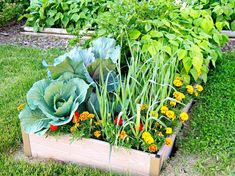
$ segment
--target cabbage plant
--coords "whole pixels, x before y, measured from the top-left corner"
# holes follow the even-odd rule
[[[27,105],[24,109],[19,115],[23,129],[28,133],[36,133],[40,135],[45,134],[48,129],[49,129],[50,125],[58,126],[63,125],[69,123],[72,119],[74,113],[84,101],[86,97],[89,86],[85,81],[79,78],[72,78],[68,80],[48,80],[44,79],[39,81],[34,84],[27,94]]]

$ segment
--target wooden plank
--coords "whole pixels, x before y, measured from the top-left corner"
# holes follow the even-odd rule
[[[72,35],[70,34],[65,30],[67,29],[57,28],[45,28],[41,31],[39,32],[42,33],[46,33],[57,34],[68,35]],[[91,35],[95,32],[94,31],[88,30],[89,31],[83,30],[82,30],[78,33],[81,35]],[[25,30],[23,31],[30,32],[34,32],[33,28],[32,27],[28,27],[26,25],[23,29]]]
[[[161,166],[161,158],[159,157],[151,157],[150,160],[150,174],[148,175],[153,176],[158,176],[160,174]]]
[[[23,129],[21,128],[23,142],[23,146],[24,154],[29,157],[33,156],[32,155],[31,150],[30,140],[29,135],[25,133]]]
[[[235,38],[235,31],[224,30],[220,31],[224,34],[228,35],[228,37],[233,38]]]

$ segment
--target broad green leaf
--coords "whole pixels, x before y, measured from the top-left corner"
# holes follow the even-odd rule
[[[208,16],[202,20],[201,25],[202,29],[206,31],[208,33],[213,29],[214,25],[213,20],[212,21],[211,17],[208,17]]]
[[[193,67],[190,71],[190,72],[193,77],[195,81],[197,81],[199,77],[197,70],[196,71]]]
[[[31,110],[27,105],[20,113],[19,116],[20,122],[21,120],[21,125],[25,132],[28,133],[35,133],[39,132],[43,130],[43,133],[41,134],[42,136],[49,128],[49,123],[53,120],[47,117],[42,113],[40,109]],[[46,131],[45,130],[46,128]]]
[[[137,39],[140,37],[141,33],[139,30],[136,29],[134,30],[129,33],[130,39],[136,40]]]
[[[231,30],[234,31],[235,31],[235,21],[234,19],[231,23]]]
[[[193,65],[195,69],[199,72],[200,72],[203,62],[203,53],[202,55],[201,50],[197,45],[193,45],[192,49],[191,47],[192,62]]]
[[[218,30],[222,30],[223,28],[223,22],[216,22],[215,26],[216,26]]]
[[[192,19],[196,19],[199,18],[200,14],[200,11],[199,10],[195,10],[191,9],[190,12],[190,16],[194,18]]]
[[[74,13],[71,18],[73,20],[76,22],[78,22],[78,21],[80,18],[78,14],[76,13]]]
[[[181,60],[185,58],[186,55],[187,57],[187,51],[183,49],[180,49],[177,54],[179,60]]]
[[[186,73],[188,73],[192,66],[192,59],[189,57],[184,57],[183,60],[183,65],[185,69]]]
[[[150,31],[152,27],[151,24],[146,24],[145,27],[145,31],[148,32]]]
[[[162,37],[163,35],[163,33],[155,30],[151,30],[149,34],[150,34],[151,37],[156,38],[154,37],[158,38],[156,37]]]

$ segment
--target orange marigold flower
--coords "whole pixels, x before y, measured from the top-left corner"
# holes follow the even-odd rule
[[[177,101],[182,101],[185,97],[186,96],[182,93],[177,91],[178,92],[174,92],[173,95]]]
[[[171,138],[166,138],[165,141],[165,145],[170,146],[171,146],[173,142],[172,142]]]
[[[127,135],[125,131],[123,130],[122,130],[119,135],[120,140],[121,139],[124,139]]]
[[[149,147],[149,152],[153,153],[157,151],[157,146],[155,144],[151,144]]]
[[[88,115],[88,119],[89,118],[93,119],[95,116],[95,115],[91,113]]]
[[[25,105],[26,104],[20,104],[17,108],[18,111],[24,110],[23,109]]]
[[[88,111],[84,111],[81,115],[80,113],[80,120],[87,120],[89,115],[89,112]]]
[[[94,136],[97,138],[99,138],[101,135],[101,131],[98,131],[98,130],[94,132]]]

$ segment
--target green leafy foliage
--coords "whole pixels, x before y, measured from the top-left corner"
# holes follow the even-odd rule
[[[188,3],[194,7],[194,9],[205,10],[207,10],[211,15],[215,24],[216,24],[217,29],[220,30],[224,29],[231,30],[235,31],[234,21],[235,17],[235,1],[233,0],[196,0],[198,1],[192,0],[187,0]]]
[[[98,14],[106,10],[106,1],[104,0],[95,1],[91,0],[82,0],[84,1],[77,0],[75,1],[71,0],[67,1],[63,0],[35,0],[31,2],[30,6],[28,9],[28,13],[20,18],[27,17],[27,25],[33,26],[35,31],[39,31],[46,27],[55,27],[67,29],[67,31],[74,34],[79,34],[80,29],[95,29],[96,25],[95,20]]]
[[[142,52],[147,52],[152,58],[164,52],[164,62],[167,62],[171,56],[177,53],[179,62],[178,71],[184,79],[189,73],[196,82],[199,77],[206,81],[205,76],[208,72],[209,63],[214,62],[220,55],[220,51],[216,47],[221,46],[227,41],[227,37],[218,31],[212,19],[211,15],[208,11],[195,9],[189,6],[184,7],[182,4],[176,4],[172,1],[166,1],[162,0],[158,1],[143,1],[139,2],[134,0],[128,1],[126,0],[122,1],[109,2],[109,11],[99,15],[97,22],[99,27],[98,31],[98,35],[111,35],[113,36],[123,43],[123,55],[128,55],[128,44],[134,45],[137,43],[142,48]],[[140,60],[144,63],[143,59]]]

